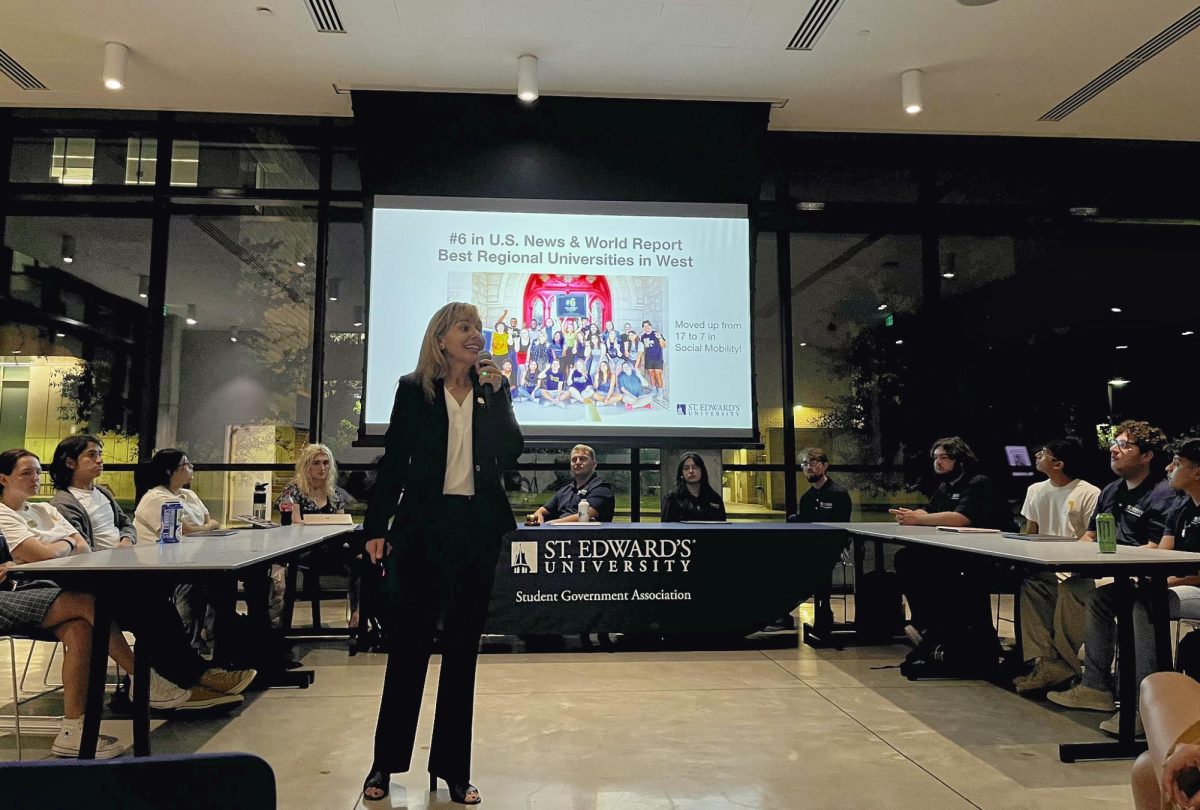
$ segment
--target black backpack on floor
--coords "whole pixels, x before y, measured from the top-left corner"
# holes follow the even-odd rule
[[[979,679],[994,680],[1002,662],[1002,650],[994,627],[979,628],[962,626],[933,628],[926,634],[921,643],[908,654],[900,667],[901,674],[910,680],[930,678]]]

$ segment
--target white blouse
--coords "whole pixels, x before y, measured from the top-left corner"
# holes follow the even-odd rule
[[[446,406],[449,422],[449,426],[443,494],[450,495],[473,496],[475,493],[473,455],[473,414],[476,402],[473,395],[466,396],[460,405],[447,387],[445,394]]]
[[[139,543],[155,543],[158,539],[158,534],[161,528],[161,506],[167,502],[179,502],[182,506],[181,515],[184,521],[198,526],[204,524],[209,518],[209,512],[198,495],[188,488],[181,489],[177,494],[173,493],[166,487],[160,485],[146,492],[140,500],[135,511],[135,525]]]

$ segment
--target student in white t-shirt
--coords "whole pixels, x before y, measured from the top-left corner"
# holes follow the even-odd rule
[[[70,522],[95,550],[136,544],[137,536],[133,521],[126,515],[109,490],[96,481],[104,473],[103,444],[97,437],[85,434],[75,434],[62,440],[56,448],[49,470],[56,492],[50,503]]]
[[[161,510],[164,503],[177,502],[182,505],[182,533],[186,535],[220,528],[220,523],[211,517],[207,508],[199,497],[191,490],[186,488],[193,479],[193,465],[182,450],[174,449],[164,449],[156,452],[150,461],[140,466],[134,476],[138,497],[134,520],[138,542],[149,543],[156,542],[161,528]]]
[[[25,450],[15,449],[3,452],[4,457],[11,458],[11,469],[0,471],[5,480],[0,491],[0,529],[13,559],[18,565],[91,552],[89,544],[54,507],[47,503],[30,503],[28,499],[37,493],[40,486],[41,466],[37,456]]]
[[[1083,642],[1086,623],[1086,599],[1059,599],[1059,579],[1055,573],[1045,572],[1028,576],[1022,583],[1019,600],[1021,615],[1022,647],[1026,660],[1034,663],[1032,671],[1013,680],[1018,693],[1038,692],[1068,682],[1082,672],[1078,649]],[[1021,513],[1025,521],[1023,531],[1029,534],[1044,534],[1079,539],[1086,533],[1101,492],[1097,487],[1074,476],[1084,459],[1083,445],[1073,437],[1049,441],[1036,452],[1035,467],[1048,478],[1029,487]],[[1095,586],[1092,579],[1072,577],[1075,591]]]
[[[138,496],[134,522],[139,543],[156,543],[161,527],[161,511],[164,503],[173,502],[181,504],[182,534],[187,535],[219,528],[221,523],[212,518],[198,495],[186,488],[193,479],[193,465],[182,450],[170,448],[156,451],[150,460],[140,465],[135,473],[135,484]],[[175,590],[175,605],[185,626],[190,629],[193,646],[199,648],[211,632],[208,616],[208,595],[205,588],[191,584],[179,584]]]

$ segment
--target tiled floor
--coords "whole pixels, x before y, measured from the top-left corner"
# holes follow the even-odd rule
[[[1059,808],[1132,807],[1128,786],[1129,762],[1060,764],[1056,743],[1102,738],[1095,725],[1103,717],[1028,700],[981,681],[908,682],[896,670],[875,668],[900,662],[907,649],[902,646],[817,651],[791,642],[764,639],[760,649],[695,652],[579,652],[483,655],[479,667],[473,775],[489,808],[605,810],[744,808]],[[346,656],[343,645],[327,643],[302,646],[303,661],[317,670],[317,682],[308,690],[277,690],[250,696],[241,710],[214,718],[158,724],[152,736],[156,752],[247,751],[263,756],[276,771],[281,808],[452,807],[444,787],[431,798],[424,778],[425,752],[419,750],[411,773],[394,775],[391,797],[383,802],[359,802],[360,783],[367,772],[384,659],[377,655]],[[25,756],[46,756],[50,737],[30,737]],[[104,728],[129,742],[130,722],[113,719]],[[0,738],[0,758],[15,758],[10,735]],[[431,717],[423,716],[418,744],[427,745]],[[426,691],[431,696],[436,682],[436,657]],[[0,667],[7,668],[7,648],[0,652]]]

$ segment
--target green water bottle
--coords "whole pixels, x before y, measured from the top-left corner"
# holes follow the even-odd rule
[[[1116,523],[1114,515],[1110,513],[1101,513],[1096,516],[1097,539],[1100,553],[1116,553]]]

